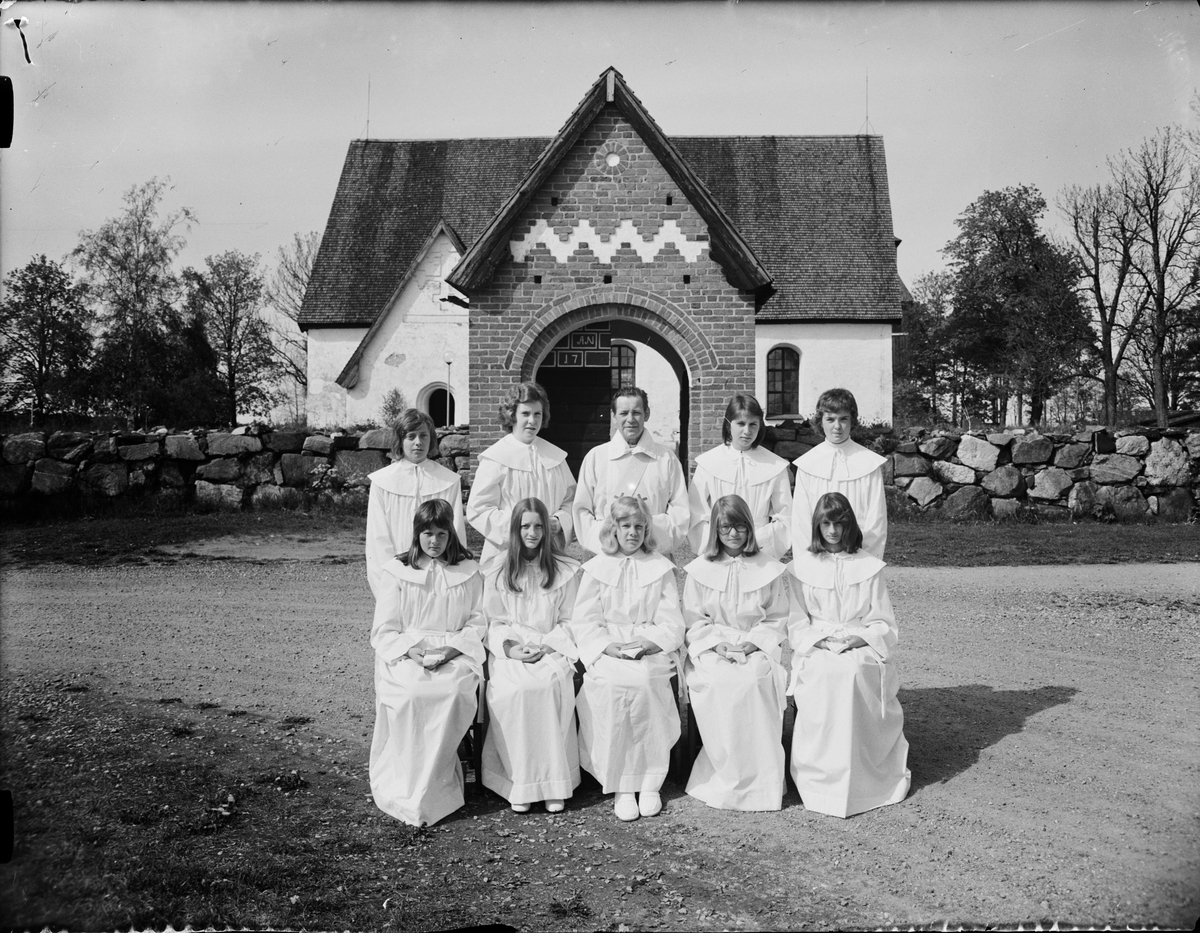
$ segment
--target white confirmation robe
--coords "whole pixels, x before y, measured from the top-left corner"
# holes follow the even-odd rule
[[[693,550],[698,553],[703,549],[708,539],[711,508],[721,496],[737,494],[747,503],[755,524],[755,536],[760,549],[770,558],[781,559],[791,545],[789,527],[792,498],[787,461],[760,446],[741,453],[730,445],[723,444],[700,454],[689,492],[690,512],[689,541]]]
[[[479,454],[479,464],[466,507],[467,521],[486,539],[480,562],[485,571],[489,571],[505,547],[509,534],[512,508],[520,499],[532,497],[540,499],[552,517],[557,517],[563,530],[564,546],[570,542],[572,529],[571,509],[576,485],[566,461],[565,451],[536,436],[528,446],[508,434]]]
[[[575,724],[574,660],[579,656],[568,627],[575,602],[579,564],[565,557],[559,561],[553,588],[544,590],[541,571],[536,562],[523,562],[519,593],[511,592],[504,581],[503,564],[486,579],[484,610],[488,623],[489,672],[487,699],[490,720],[482,752],[482,784],[515,804],[569,798],[580,782],[578,745]],[[550,647],[558,654],[547,654],[532,664],[506,657],[503,647],[505,641]]]
[[[579,716],[581,765],[601,782],[603,792],[657,792],[668,772],[670,752],[680,734],[680,720],[670,681],[674,670],[673,654],[682,646],[684,631],[672,561],[663,556],[639,551],[632,556],[599,554],[584,564],[572,626],[580,657],[587,669],[577,703]],[[661,652],[634,660],[613,658],[602,653],[611,644],[619,644],[644,637],[661,647]]]
[[[697,558],[687,565],[683,602],[687,647],[686,683],[703,743],[686,786],[687,793],[716,808],[760,811],[781,809],[785,785],[782,733],[786,696],[786,672],[780,660],[791,603],[784,565],[760,553],[752,557]],[[744,656],[745,662],[729,663],[710,649],[722,642],[756,645],[760,650]]]
[[[797,710],[791,756],[791,774],[806,808],[842,818],[903,800],[909,789],[908,744],[903,733],[903,713],[898,700],[898,676],[893,655],[899,634],[882,574],[884,562],[860,550],[856,553],[815,555],[806,551],[790,566],[798,610],[788,628],[793,651],[791,687]],[[837,652],[814,646],[829,636],[858,635],[868,646]]]
[[[476,691],[482,676],[484,621],[482,613],[483,582],[475,562],[466,560],[452,567],[437,559],[417,570],[394,558],[383,566],[371,638],[375,656],[376,719],[369,764],[371,790],[378,808],[410,825],[433,824],[464,805],[463,778],[456,750],[477,710]],[[428,648],[453,647],[463,653],[433,670],[406,656],[417,645]]]
[[[460,474],[428,459],[418,464],[402,459],[368,475],[371,481],[366,532],[366,563],[369,583],[373,593],[377,596],[383,566],[394,557],[407,553],[412,545],[413,520],[417,508],[426,501],[439,498],[448,502],[454,510],[454,527],[461,543],[466,547],[466,532]]]
[[[624,495],[644,499],[651,514],[658,552],[668,554],[684,542],[689,517],[687,489],[681,464],[675,452],[657,443],[648,431],[644,430],[637,443],[631,448],[619,432],[608,442],[591,449],[583,460],[573,506],[575,531],[581,545],[594,554],[602,553],[598,534],[615,499]]]
[[[849,439],[839,445],[824,442],[793,461],[797,469],[792,516],[792,541],[796,552],[806,550],[812,541],[812,517],[817,501],[826,493],[838,491],[848,498],[863,536],[863,551],[883,560],[887,533],[887,508],[881,469],[886,459]]]

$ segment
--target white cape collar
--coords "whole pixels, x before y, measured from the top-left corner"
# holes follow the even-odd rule
[[[492,460],[516,471],[531,472],[529,447],[532,446],[543,468],[550,470],[565,460],[567,455],[565,451],[539,437],[535,437],[531,445],[525,445],[516,439],[509,433],[479,455],[481,460]]]
[[[724,444],[706,451],[697,457],[697,464],[704,467],[706,471],[722,481],[732,483],[736,481],[739,462],[744,463],[744,476],[749,485],[757,485],[771,480],[788,467],[788,461],[761,447],[753,448],[743,453],[734,450],[731,445]]]
[[[643,430],[642,434],[636,444],[631,447],[620,433],[615,433],[608,443],[608,460],[615,460],[620,459],[628,453],[633,454],[643,454],[654,459],[660,458],[666,451],[664,447],[655,441],[648,430]]]
[[[458,474],[436,462],[427,459],[418,464],[402,459],[371,473],[367,476],[373,484],[396,495],[412,496],[416,495],[419,474],[423,493],[430,493],[453,487],[459,483]]]
[[[847,440],[841,446],[824,442],[793,461],[797,468],[807,474],[824,479],[836,479],[855,480],[866,476],[886,462],[885,458],[851,440]],[[845,472],[841,473],[843,463]]]
[[[726,588],[730,571],[740,563],[740,585],[743,592],[755,591],[767,586],[784,573],[786,569],[785,565],[766,556],[761,551],[752,557],[735,558],[723,557],[713,561],[699,556],[684,567],[688,575],[702,585],[710,589],[722,591]]]
[[[819,589],[835,589],[838,565],[840,565],[844,582],[851,584],[864,583],[882,571],[887,563],[861,550],[855,553],[838,556],[830,555],[820,555],[804,550],[788,567],[791,573],[802,582]]]
[[[383,569],[400,581],[421,585],[425,584],[431,572],[432,562],[428,563],[424,568],[418,569],[405,564],[398,558],[393,558],[383,565]],[[465,583],[479,572],[479,566],[474,560],[464,560],[455,566],[439,562],[443,574],[449,586],[454,587]]]
[[[674,571],[674,564],[666,557],[658,553],[649,554],[639,551],[632,556],[599,554],[588,561],[582,566],[584,571],[606,585],[616,586],[620,580],[624,564],[627,559],[633,563],[638,587],[645,587],[655,582],[666,574]]]

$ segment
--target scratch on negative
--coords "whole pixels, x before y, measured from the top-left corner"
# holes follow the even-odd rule
[[[1079,25],[1087,21],[1085,19],[1073,23],[1040,37],[1033,39],[1013,51],[1019,51],[1045,38],[1048,38],[1061,32]]]

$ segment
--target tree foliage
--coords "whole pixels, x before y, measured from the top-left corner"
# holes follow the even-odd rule
[[[74,281],[69,271],[43,254],[6,276],[4,301],[0,303],[0,355],[2,362],[4,404],[26,404],[35,418],[62,411],[80,411],[87,408],[86,374],[92,347],[91,314],[87,304],[87,287]]]

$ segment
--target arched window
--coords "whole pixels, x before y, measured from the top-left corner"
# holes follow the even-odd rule
[[[613,343],[610,351],[611,387],[613,391],[624,386],[635,386],[635,363],[636,355],[633,347],[623,343]]]
[[[444,388],[436,388],[429,393],[427,401],[427,411],[437,428],[455,424],[455,405],[453,395]]]
[[[776,347],[767,354],[767,400],[766,413],[768,417],[799,414],[799,352],[789,347]]]

